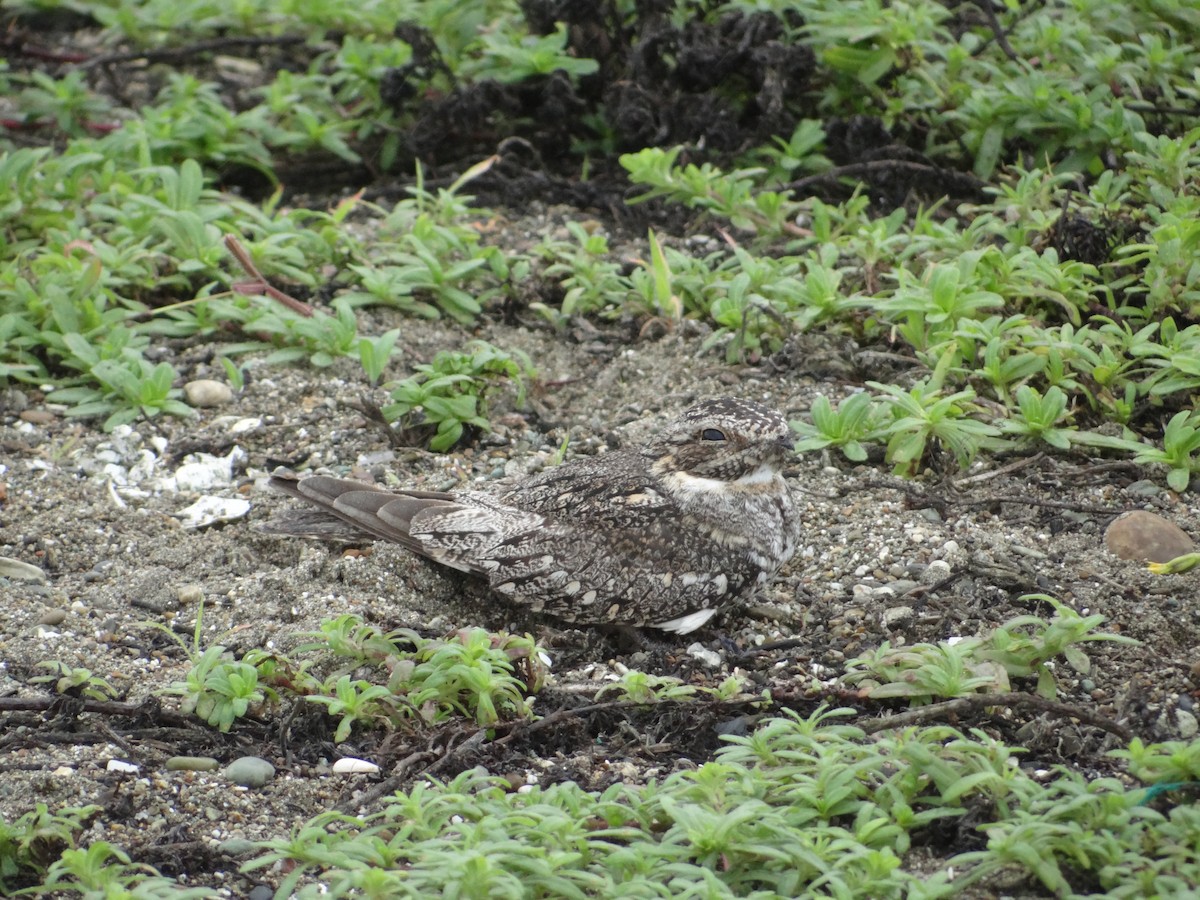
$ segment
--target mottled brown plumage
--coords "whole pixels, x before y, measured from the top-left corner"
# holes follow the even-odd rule
[[[783,416],[761,404],[728,397],[699,402],[673,421],[645,446],[575,459],[524,480],[499,493],[395,491],[358,481],[321,476],[300,478],[282,469],[272,476],[270,486],[315,505],[318,509],[293,511],[265,526],[267,531],[348,540],[375,539],[394,542],[439,563],[486,578],[494,592],[568,621],[650,626],[685,634],[699,627],[717,612],[766,582],[795,552],[799,524],[791,494],[780,471],[793,450],[793,437]]]

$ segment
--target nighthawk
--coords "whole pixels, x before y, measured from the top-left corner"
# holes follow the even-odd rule
[[[648,626],[682,634],[698,629],[715,614],[767,582],[795,552],[799,526],[793,498],[780,470],[793,452],[794,439],[782,414],[755,402],[722,397],[695,404],[668,424],[644,446],[575,459],[526,479],[497,494],[476,491],[440,492],[389,489],[359,481],[322,476],[299,477],[281,468],[272,475],[269,486],[314,505],[315,511],[293,510],[264,526],[265,531],[348,540],[388,540],[441,564],[486,578],[493,592],[566,621]]]

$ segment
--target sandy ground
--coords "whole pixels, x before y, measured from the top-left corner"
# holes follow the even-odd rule
[[[1137,647],[1089,644],[1093,670],[1084,677],[1059,664],[1060,700],[1117,721],[1148,740],[1196,733],[1189,665],[1198,658],[1200,610],[1190,576],[1157,577],[1104,551],[1102,529],[1122,509],[1154,508],[1195,535],[1200,527],[1192,495],[1176,496],[1162,488],[1162,475],[1111,462],[1041,457],[983,459],[969,472],[900,481],[880,458],[858,466],[818,453],[799,456],[789,474],[808,525],[800,552],[771,588],[699,633],[640,648],[592,629],[573,628],[509,607],[466,579],[387,546],[357,557],[322,544],[259,534],[254,527],[287,500],[262,490],[265,474],[278,464],[377,478],[390,471],[403,484],[427,487],[480,486],[537,469],[569,438],[568,453],[597,453],[634,441],[698,398],[727,394],[761,399],[800,419],[818,391],[838,398],[856,387],[845,377],[851,350],[810,337],[762,366],[729,367],[701,349],[695,328],[637,343],[603,331],[582,344],[544,330],[491,324],[470,335],[450,325],[396,320],[403,332],[395,374],[473,336],[528,353],[539,371],[523,410],[504,392],[493,401],[495,433],[448,455],[392,449],[351,405],[367,393],[356,363],[345,359],[328,370],[256,367],[233,402],[184,421],[157,418],[113,434],[61,417],[33,392],[8,392],[0,409],[0,555],[36,565],[45,582],[0,578],[0,697],[47,699],[47,687],[29,683],[45,660],[85,667],[108,681],[123,702],[154,701],[140,717],[81,711],[72,704],[5,714],[0,733],[0,815],[14,816],[41,802],[53,807],[98,803],[87,839],[109,839],[164,871],[243,894],[273,874],[236,875],[238,840],[285,836],[297,823],[372,786],[369,776],[333,776],[328,765],[342,755],[367,755],[389,768],[431,738],[354,734],[346,745],[333,745],[331,722],[309,706],[266,710],[223,736],[201,722],[172,719],[178,700],[160,693],[188,670],[185,655],[156,625],[173,627],[189,639],[203,600],[202,645],[291,650],[325,619],[351,612],[386,627],[416,627],[432,634],[472,625],[533,631],[554,657],[554,682],[537,701],[543,714],[591,694],[625,666],[711,685],[736,672],[750,689],[847,702],[855,696],[835,683],[847,659],[888,639],[893,645],[975,634],[1023,613],[1051,616],[1048,606],[1018,597],[1041,592],[1107,619],[1107,628],[1143,642]],[[485,751],[451,760],[441,776],[478,764],[550,783],[567,777],[595,787],[619,778],[633,781],[709,758],[719,723],[657,720],[640,741],[628,731],[647,722],[633,717],[581,734],[568,728],[500,755]],[[1102,754],[1115,740],[1100,729],[1026,711],[972,721],[1030,749],[1031,766],[1062,762],[1091,771],[1112,768]],[[246,753],[264,756],[279,769],[275,779],[259,790],[232,786],[221,774],[166,771],[168,756],[210,754],[223,764]],[[249,500],[249,513],[225,524],[186,528],[177,516],[201,496]],[[203,490],[180,490],[177,475],[200,454],[229,459],[229,477]],[[174,351],[185,378],[221,377],[205,347]],[[113,758],[139,766],[134,775],[105,771]]]

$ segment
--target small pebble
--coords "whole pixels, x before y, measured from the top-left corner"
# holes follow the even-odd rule
[[[124,761],[115,759],[111,759],[107,762],[106,771],[133,774],[137,774],[140,770],[137,765]]]
[[[930,562],[920,574],[920,580],[922,584],[929,585],[937,584],[951,575],[952,569],[950,563],[945,560],[937,559]]]
[[[263,420],[259,417],[238,418],[228,429],[229,434],[236,436],[243,435],[254,431],[262,426]]]
[[[264,785],[274,777],[276,771],[273,765],[266,760],[256,756],[247,756],[238,759],[229,764],[224,770],[224,774],[227,779],[241,786],[256,788]]]
[[[1163,493],[1163,488],[1151,480],[1143,479],[1131,483],[1124,488],[1124,492],[1132,497],[1148,499],[1159,495]]]
[[[219,761],[212,757],[180,756],[175,756],[167,759],[165,766],[168,771],[197,771],[202,772],[215,770],[219,765]]]
[[[39,617],[38,624],[49,626],[56,626],[62,623],[67,617],[67,613],[61,609],[48,609]]]
[[[22,411],[19,415],[20,419],[31,424],[40,425],[46,425],[51,424],[59,418],[53,412],[46,410],[35,410],[31,409]]]
[[[894,628],[909,621],[914,617],[915,613],[913,607],[901,605],[885,609],[882,615],[882,622],[884,627],[888,629]]]
[[[258,849],[258,844],[253,841],[242,838],[231,838],[218,843],[218,850],[225,855],[236,858],[250,854]]]
[[[190,583],[177,586],[175,590],[175,598],[180,605],[196,605],[204,601],[204,596],[203,589],[197,584]]]
[[[210,379],[198,379],[185,384],[183,388],[187,402],[194,407],[216,407],[230,402],[233,398],[233,392],[227,384]]]
[[[1195,736],[1200,728],[1200,723],[1194,714],[1181,710],[1176,710],[1176,721],[1179,729],[1180,737],[1185,740],[1189,740]]]
[[[1104,537],[1105,545],[1110,552],[1122,559],[1148,561],[1164,563],[1184,554],[1195,552],[1196,548],[1190,537],[1177,525],[1157,514],[1142,510],[1135,510],[1121,515],[1108,526]]]

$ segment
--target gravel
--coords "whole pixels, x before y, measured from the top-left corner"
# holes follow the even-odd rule
[[[539,372],[523,410],[503,391],[492,402],[494,433],[447,456],[394,447],[349,404],[383,395],[366,387],[354,361],[342,360],[327,369],[250,367],[244,390],[219,407],[199,409],[194,420],[156,419],[104,434],[94,424],[65,418],[35,390],[9,391],[0,412],[0,556],[40,569],[45,583],[0,568],[0,696],[45,699],[48,687],[30,682],[51,659],[87,669],[112,684],[123,702],[148,705],[143,719],[67,709],[7,714],[0,732],[0,815],[14,817],[38,801],[58,806],[100,803],[86,840],[108,839],[163,870],[245,895],[271,881],[271,872],[239,875],[230,847],[288,835],[299,822],[349,800],[361,778],[332,777],[331,764],[345,755],[383,766],[385,776],[423,744],[419,734],[385,741],[356,730],[347,745],[334,746],[330,728],[310,709],[267,709],[223,735],[197,721],[155,718],[178,707],[162,690],[184,678],[189,660],[168,630],[190,648],[202,604],[199,645],[294,650],[322,621],[350,612],[382,626],[445,632],[472,625],[534,631],[554,658],[555,680],[536,706],[543,714],[590,695],[627,666],[713,686],[735,673],[752,690],[834,686],[848,659],[890,640],[893,646],[978,634],[1018,615],[1052,613],[1030,594],[1048,593],[1143,643],[1139,647],[1087,644],[1093,666],[1086,679],[1059,665],[1060,698],[1116,720],[1149,741],[1196,733],[1196,717],[1188,708],[1200,641],[1200,606],[1191,576],[1152,576],[1141,563],[1118,559],[1103,548],[1103,530],[1120,511],[1150,509],[1194,535],[1200,532],[1195,497],[1145,489],[1160,473],[1070,457],[980,460],[970,472],[897,480],[880,457],[856,466],[831,453],[800,456],[789,474],[809,526],[796,557],[773,586],[697,635],[642,648],[511,608],[465,579],[383,544],[363,554],[259,534],[253,527],[286,500],[263,491],[265,476],[277,465],[368,477],[386,472],[410,487],[482,487],[538,469],[567,441],[567,454],[597,453],[639,440],[698,397],[733,394],[768,402],[799,419],[819,391],[837,398],[860,386],[831,377],[819,363],[842,353],[840,345],[807,335],[781,359],[808,360],[806,367],[729,365],[700,348],[705,330],[694,326],[633,343],[621,329],[596,332],[582,345],[544,329],[486,323],[470,334],[451,324],[394,318],[375,312],[376,327],[403,329],[392,377],[473,336],[529,354]],[[647,777],[712,753],[718,725],[692,722],[679,732],[632,742],[609,735],[601,766],[594,746],[572,744],[566,731],[544,750],[470,759],[499,773],[531,772],[545,783],[570,778],[588,787]],[[1093,766],[1113,740],[1095,729],[1065,721],[1023,732],[1032,760]],[[223,765],[257,755],[276,775],[252,790],[234,787],[222,772],[180,769],[169,760],[181,756],[209,756]],[[222,378],[205,348],[180,346],[173,361],[188,382]],[[154,849],[184,840],[195,842],[184,856]],[[136,772],[108,772],[109,759],[139,767]]]

